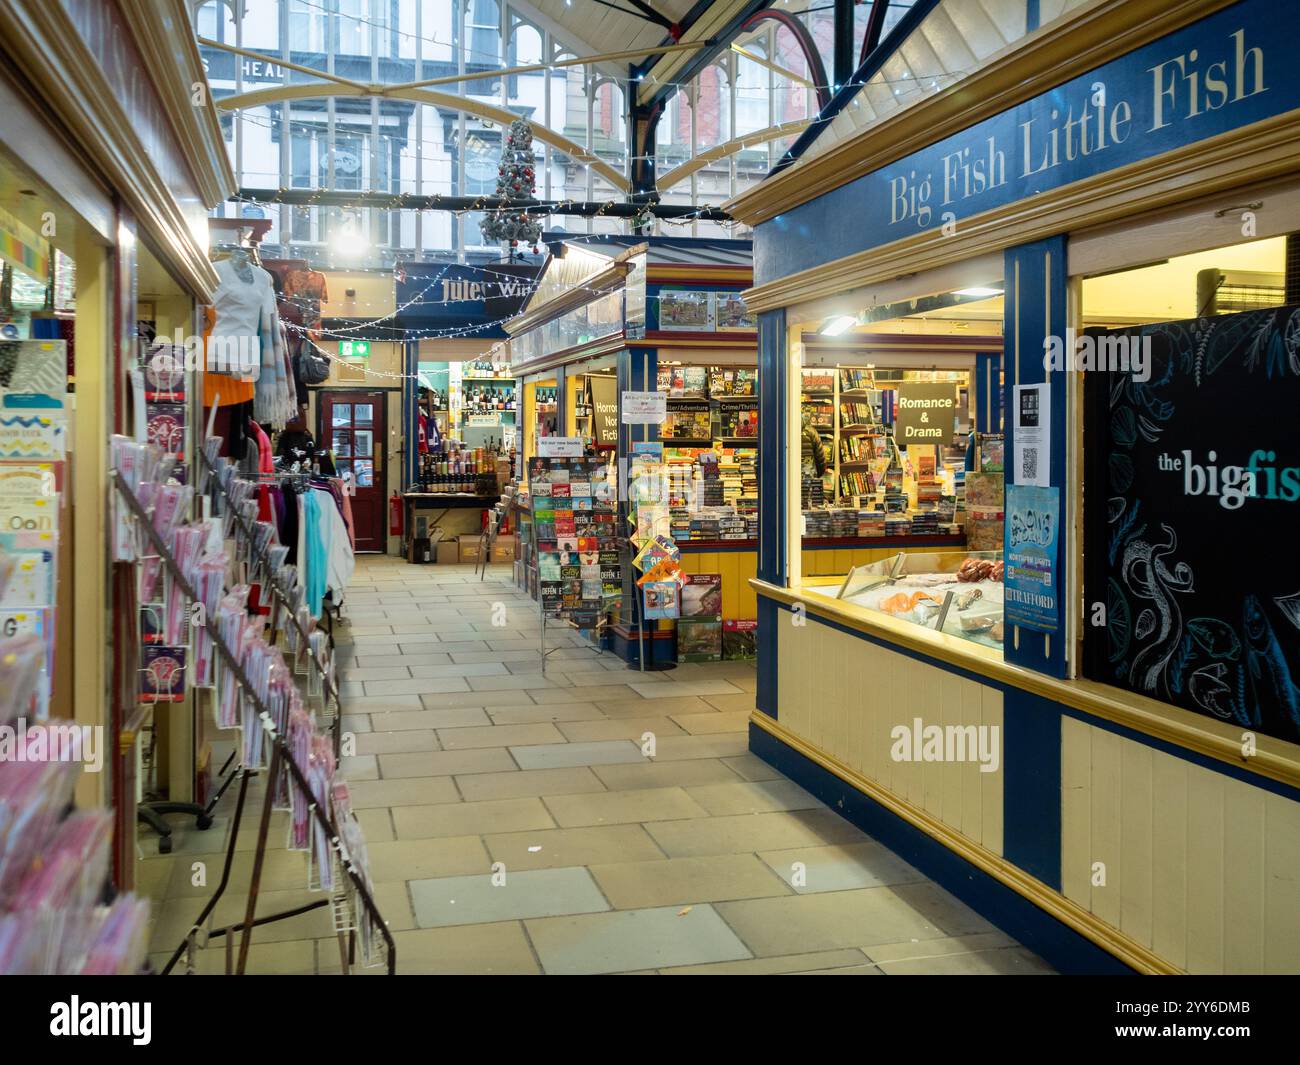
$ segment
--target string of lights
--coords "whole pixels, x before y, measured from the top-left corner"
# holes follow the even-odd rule
[[[681,156],[668,152],[657,152],[653,154],[633,154],[619,153],[611,157],[600,156],[601,160],[615,166],[624,166],[633,162],[652,161],[661,166],[676,166],[687,162],[721,146],[726,140],[713,144],[697,145],[698,153],[694,156]],[[239,113],[238,120],[272,132],[278,132],[282,126],[282,120],[254,115],[245,110]],[[318,133],[324,129],[323,122],[289,119],[289,130],[292,135],[296,126],[299,132]],[[410,145],[418,144],[426,148],[438,149],[442,147],[441,141],[435,138],[411,136],[403,139]],[[552,152],[585,169],[590,168],[590,163],[552,146]],[[738,134],[736,140],[766,132],[762,127]],[[262,174],[269,177],[278,177],[278,172],[254,171],[244,167],[244,174]],[[365,128],[357,127],[355,134],[368,137],[370,133],[368,121]],[[590,151],[595,155],[599,150],[593,147]],[[810,116],[807,121],[813,121],[815,116]],[[796,134],[787,134],[792,140]]]
[[[506,198],[485,194],[464,197],[441,194],[396,193],[354,190],[294,189],[284,187],[276,189],[240,189],[230,200],[244,204],[331,208],[347,211],[370,209],[405,211],[445,211],[459,215],[501,210],[519,211],[540,217],[559,214],[579,215],[596,218],[603,217],[638,218],[649,216],[667,218],[724,222],[731,220],[730,215],[715,205],[668,204],[658,200],[639,202],[614,200],[592,201],[573,199]]]

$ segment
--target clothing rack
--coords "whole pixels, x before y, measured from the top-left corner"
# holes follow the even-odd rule
[[[206,472],[205,483],[209,481],[217,489],[254,557],[250,564],[250,573],[261,571],[265,576],[265,582],[297,633],[300,644],[320,674],[326,697],[326,705],[333,701],[335,711],[332,725],[336,759],[341,753],[341,726],[342,710],[340,693],[321,662],[311,655],[308,634],[290,607],[289,597],[271,572],[266,552],[270,545],[260,553],[256,551],[253,533],[228,494],[204,448],[198,448],[197,452]],[[307,473],[282,475],[308,480],[315,475]],[[279,483],[282,478],[277,478],[274,483]]]
[[[308,799],[310,815],[328,837],[332,860],[337,859],[385,943],[388,975],[396,973],[396,945],[364,881],[342,848],[339,833],[331,817],[315,800],[314,794],[285,737],[275,729],[269,709],[257,694],[237,658],[224,641],[216,618],[206,617],[202,620],[216,651],[241,688],[244,699],[254,705],[270,742],[271,757],[254,856],[244,922],[212,933],[227,936],[227,972],[245,973],[253,927],[296,916],[327,905],[333,905],[344,973],[355,960],[356,925],[345,920],[341,925],[339,900],[330,896],[304,906],[258,918],[256,911],[277,778],[282,765],[288,771],[291,782]],[[220,885],[162,971],[167,976],[187,949],[193,949],[195,937],[225,891],[235,855],[248,781],[259,770],[245,766],[241,771],[240,789]],[[147,536],[169,574],[192,603],[200,599],[137,497],[116,470],[110,474],[115,488]],[[233,935],[241,931],[238,961],[234,960]]]

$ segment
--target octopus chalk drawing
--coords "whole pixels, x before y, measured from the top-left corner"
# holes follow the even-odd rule
[[[1134,630],[1135,637],[1147,645],[1134,657],[1130,672],[1130,681],[1142,691],[1160,692],[1165,667],[1176,651],[1182,635],[1182,621],[1175,595],[1190,592],[1193,587],[1193,572],[1185,562],[1176,562],[1170,571],[1165,562],[1177,548],[1177,535],[1171,526],[1161,524],[1168,540],[1162,545],[1140,540],[1131,541],[1125,550],[1122,572],[1124,583],[1138,600],[1151,603],[1140,615]]]

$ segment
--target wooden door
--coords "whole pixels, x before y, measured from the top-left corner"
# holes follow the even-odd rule
[[[318,437],[319,445],[332,451],[337,474],[352,484],[351,505],[357,551],[385,551],[387,543],[384,462],[384,443],[386,439],[386,395],[380,392],[327,391],[320,394]]]

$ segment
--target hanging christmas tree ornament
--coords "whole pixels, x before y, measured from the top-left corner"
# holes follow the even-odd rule
[[[529,123],[521,118],[514,121],[509,128],[503,148],[495,196],[505,199],[533,198],[535,189],[535,159],[532,146],[533,134]],[[541,222],[523,210],[512,208],[499,208],[488,212],[480,228],[484,236],[507,244],[513,249],[521,242],[535,244],[541,235]]]

